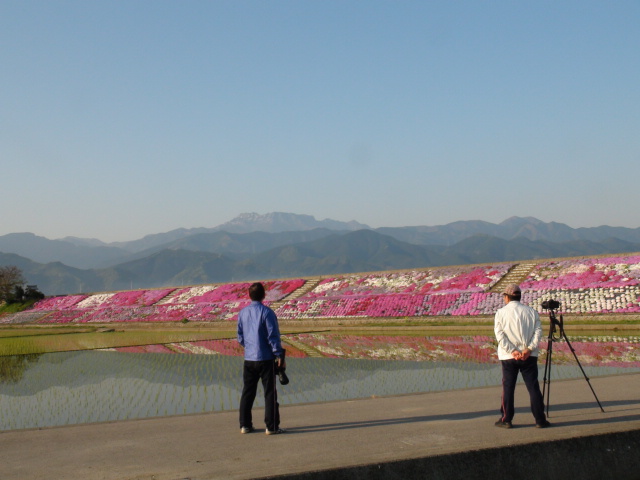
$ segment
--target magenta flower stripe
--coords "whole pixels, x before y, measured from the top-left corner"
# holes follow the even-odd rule
[[[213,321],[234,321],[241,309],[250,303],[247,294],[250,282],[228,284],[195,286],[178,289],[171,288],[142,290],[54,297],[45,299],[35,304],[30,312],[41,312],[42,316],[35,316],[35,321],[41,323],[98,323],[146,321],[144,322]],[[281,300],[305,284],[306,280],[302,279],[263,282],[268,292],[265,303],[270,304]],[[13,315],[0,317],[0,323],[12,323],[12,317],[18,321],[24,316]]]

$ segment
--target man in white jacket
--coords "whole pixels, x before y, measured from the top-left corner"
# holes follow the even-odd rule
[[[501,408],[501,418],[494,424],[498,427],[505,428],[511,428],[514,415],[514,394],[518,373],[521,373],[530,397],[531,410],[536,422],[536,427],[543,428],[550,426],[544,412],[544,403],[538,380],[538,368],[537,364],[538,346],[542,336],[542,328],[538,312],[532,308],[521,303],[521,290],[518,284],[509,284],[503,291],[505,306],[496,311],[494,329],[498,345],[497,353],[502,367],[502,382],[503,388]]]

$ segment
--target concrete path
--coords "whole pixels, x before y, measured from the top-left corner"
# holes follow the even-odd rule
[[[452,458],[444,472],[433,471],[431,478],[454,478],[469,459],[457,461],[455,454],[486,451],[501,452],[527,445],[604,435],[635,435],[640,429],[640,373],[616,376],[591,378],[591,383],[605,410],[601,412],[585,379],[552,382],[550,417],[553,427],[546,429],[534,428],[524,385],[518,385],[516,392],[516,413],[513,430],[496,429],[501,389],[496,387],[282,407],[282,426],[289,430],[284,435],[266,436],[262,430],[246,435],[240,435],[235,411],[108,423],[5,432],[0,433],[0,480],[123,479],[175,480],[182,479],[249,479],[305,473],[301,478],[374,478],[373,472],[396,465],[398,472],[403,462],[420,461],[423,469],[429,459]],[[605,455],[615,447],[599,440],[594,447],[603,453],[578,451],[593,463],[593,455]],[[537,478],[531,464],[523,460],[518,477]],[[640,452],[616,452],[614,458],[625,458],[640,463]],[[601,473],[589,467],[595,478],[607,478],[607,465],[603,458]],[[262,410],[255,409],[253,418],[262,419]],[[380,478],[396,478],[391,473],[381,474]]]

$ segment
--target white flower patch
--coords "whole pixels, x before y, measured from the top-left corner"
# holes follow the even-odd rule
[[[215,355],[219,355],[218,351],[211,350],[202,346],[194,345],[188,342],[183,342],[185,343],[180,343],[172,344],[184,349],[193,354]]]
[[[111,299],[116,293],[106,293],[104,294],[98,294],[92,295],[87,298],[76,304],[77,308],[94,308],[99,306]]]
[[[392,290],[400,288],[407,288],[415,284],[417,280],[413,274],[403,274],[396,276],[397,275],[374,277],[367,277],[362,283],[362,285],[380,288],[381,287]]]
[[[586,264],[578,264],[572,266],[567,269],[562,270],[561,268],[560,273],[572,273],[579,274],[583,273],[587,271],[592,267]],[[597,269],[600,269],[604,266],[600,264],[596,264]]]
[[[181,305],[171,305],[166,308],[167,313],[168,312],[179,311],[189,311],[190,309],[190,307],[189,306]]]
[[[201,296],[217,288],[218,287],[212,286],[199,286],[197,287],[193,287],[181,294],[175,297],[171,301],[171,303],[184,303],[188,302],[192,298]]]
[[[458,354],[453,352],[449,352],[445,350],[440,346],[437,346],[436,349],[431,352],[431,354],[432,358],[445,359],[455,359],[460,357],[460,355]]]
[[[627,352],[625,352],[622,356],[622,361],[627,362],[635,362],[640,361],[640,350],[635,346],[630,346],[628,347],[627,348]]]
[[[384,359],[395,359],[412,360],[418,357],[418,352],[410,348],[393,347],[391,346],[385,350],[384,348],[366,351],[365,354],[366,356],[370,356],[371,358]]]
[[[321,352],[329,355],[344,356],[344,352],[341,351],[334,348],[322,345],[318,345],[314,347]]]
[[[327,291],[334,290],[339,287],[344,283],[345,279],[339,279],[337,280],[336,280],[319,285],[313,289],[313,292],[321,293]]]

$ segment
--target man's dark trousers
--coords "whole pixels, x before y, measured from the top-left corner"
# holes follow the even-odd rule
[[[275,360],[259,361],[254,361],[244,360],[243,379],[244,384],[240,404],[240,427],[253,427],[252,412],[251,412],[257,391],[258,381],[261,380],[264,391],[265,405],[265,416],[264,420],[268,430],[273,431],[277,430],[280,424],[279,407],[277,400]]]
[[[501,409],[503,422],[511,422],[514,416],[514,396],[518,373],[521,373],[530,397],[531,410],[537,424],[542,424],[546,419],[544,412],[544,403],[538,380],[538,374],[537,357],[530,356],[525,360],[501,360],[503,379],[503,392]]]

